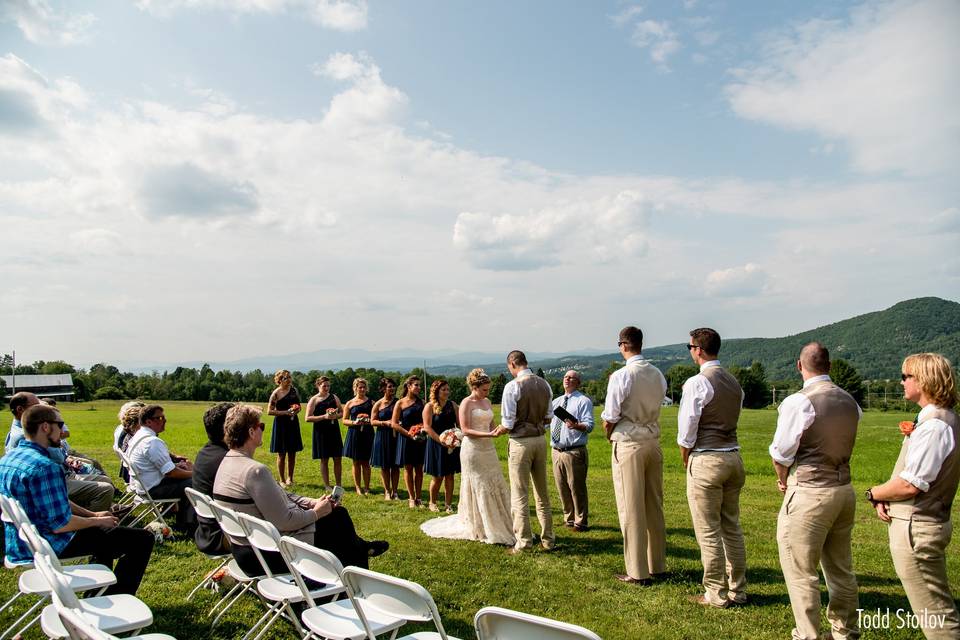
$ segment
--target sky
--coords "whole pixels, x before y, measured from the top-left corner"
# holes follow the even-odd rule
[[[583,348],[615,349],[617,333],[625,324],[640,326],[649,345],[683,342],[691,328],[710,325],[726,337],[785,336],[924,295],[960,300],[960,37],[960,4],[954,0],[828,2],[687,0],[676,2],[575,1],[158,0],[112,1],[0,0],[0,353],[16,349],[19,361],[63,359],[72,363],[214,361],[333,348],[570,351]]]

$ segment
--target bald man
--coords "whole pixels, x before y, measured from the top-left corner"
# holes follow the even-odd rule
[[[796,623],[791,636],[796,640],[817,640],[820,636],[820,601],[818,564],[822,569],[829,591],[827,617],[831,626],[830,635],[837,640],[859,637],[857,581],[852,567],[851,537],[855,513],[855,496],[850,477],[850,460],[862,411],[852,396],[831,381],[829,352],[820,342],[811,342],[802,349],[796,366],[804,381],[802,390],[786,398],[780,406],[776,432],[769,450],[784,499],[778,518],[777,537],[781,565]]]
[[[588,466],[587,444],[589,435],[594,428],[593,404],[590,398],[578,391],[582,381],[580,373],[572,369],[564,373],[563,382],[564,394],[553,400],[552,410],[560,408],[574,417],[563,420],[554,415],[551,422],[550,435],[554,476],[562,506],[565,526],[577,532],[588,531],[588,501],[586,481]]]
[[[9,401],[9,408],[14,417],[11,424],[10,430],[6,436],[4,445],[5,453],[10,453],[24,438],[24,432],[21,423],[21,418],[26,409],[40,403],[38,397],[34,394],[30,392],[18,392],[11,397]]]

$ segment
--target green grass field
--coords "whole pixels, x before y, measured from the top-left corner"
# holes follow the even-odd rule
[[[428,539],[417,526],[434,515],[426,510],[409,510],[406,501],[384,502],[375,468],[373,496],[353,495],[349,461],[344,460],[345,501],[363,537],[388,539],[391,551],[371,563],[373,569],[420,582],[434,596],[448,632],[463,639],[474,638],[472,619],[479,607],[498,605],[587,626],[606,639],[663,638],[787,638],[794,624],[778,561],[775,533],[781,499],[767,452],[777,416],[772,410],[743,411],[739,432],[748,478],[741,502],[748,556],[749,606],[728,610],[705,610],[687,602],[687,596],[698,593],[701,567],[685,495],[684,475],[675,441],[676,408],[666,408],[662,416],[669,581],[650,587],[625,586],[612,578],[623,570],[622,547],[610,475],[610,448],[599,427],[591,435],[589,485],[591,531],[580,535],[558,527],[558,551],[551,554],[535,552],[509,558],[502,547],[474,543]],[[183,540],[158,546],[139,594],[152,608],[156,621],[151,630],[169,633],[181,638],[238,638],[259,615],[260,607],[253,599],[236,606],[212,632],[205,614],[214,599],[208,591],[188,602],[184,599],[211,563],[196,551],[192,541]],[[860,586],[860,606],[867,610],[909,608],[893,569],[887,545],[886,528],[865,502],[858,504],[853,556]],[[898,422],[913,415],[871,412],[864,415],[853,459],[853,476],[858,495],[870,486],[888,478],[899,449]],[[98,458],[113,475],[118,467],[109,444],[120,402],[97,402],[62,406],[74,449]],[[192,457],[206,440],[200,417],[207,403],[165,403],[169,431],[163,435],[173,451]],[[310,460],[310,429],[302,427],[306,450],[298,459],[296,492],[315,496],[322,490],[318,463]],[[920,638],[918,630],[864,631],[864,638]],[[960,562],[953,546],[948,553],[950,575],[954,593],[960,592]],[[5,599],[16,587],[13,572],[2,573],[2,594]],[[278,623],[269,638],[295,638],[292,628]],[[554,523],[560,522],[559,501],[553,488]],[[261,448],[257,457],[273,468],[273,458]],[[15,616],[5,611],[0,623],[4,628]],[[503,460],[506,439],[498,439]]]

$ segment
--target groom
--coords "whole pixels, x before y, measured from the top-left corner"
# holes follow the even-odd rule
[[[515,547],[508,552],[512,555],[533,547],[535,543],[531,530],[529,514],[529,481],[532,480],[536,502],[537,516],[542,529],[541,544],[544,550],[550,551],[556,546],[552,528],[552,516],[546,475],[547,461],[547,450],[545,437],[545,424],[550,420],[552,392],[546,380],[535,375],[530,371],[524,352],[514,350],[507,355],[507,368],[514,377],[504,388],[501,407],[501,426],[509,432],[508,462],[511,490],[511,503],[514,533],[517,539]]]

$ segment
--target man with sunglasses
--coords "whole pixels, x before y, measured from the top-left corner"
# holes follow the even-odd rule
[[[15,450],[0,458],[0,492],[20,502],[27,516],[59,557],[65,558],[92,555],[96,563],[112,566],[114,560],[119,560],[114,570],[118,581],[106,593],[136,593],[150,558],[154,543],[153,535],[148,531],[117,526],[117,519],[108,511],[93,512],[69,501],[61,466],[52,460],[48,450],[59,447],[63,422],[59,412],[52,407],[37,404],[29,407],[21,417],[24,439]],[[13,523],[5,522],[6,557],[13,562],[33,561],[33,554],[19,535]]]
[[[703,593],[691,599],[699,605],[719,608],[746,603],[746,554],[743,531],[740,525],[740,494],[745,482],[745,472],[737,435],[737,427],[744,395],[737,378],[721,367],[718,357],[722,339],[714,329],[700,327],[690,332],[691,341],[687,346],[692,359],[699,367],[699,372],[684,383],[678,415],[678,443],[686,472],[687,496],[696,538],[700,547],[703,567]]]
[[[820,637],[820,598],[818,566],[822,569],[829,591],[827,615],[832,630],[826,635],[836,638],[857,638],[860,634],[858,623],[858,586],[852,566],[851,536],[855,517],[855,494],[851,484],[850,461],[862,412],[853,397],[831,381],[829,352],[822,343],[812,342],[803,347],[796,366],[804,381],[802,390],[787,397],[780,406],[776,431],[769,450],[784,499],[778,518],[777,537],[780,561],[796,624],[791,636],[797,640],[815,640]]]
[[[147,405],[140,411],[140,428],[131,438],[128,444],[127,454],[131,464],[136,471],[143,491],[147,491],[154,499],[179,498],[175,527],[189,536],[193,536],[197,525],[196,514],[185,493],[186,488],[192,487],[193,465],[185,458],[171,454],[167,444],[158,436],[166,430],[167,421],[162,405]]]

